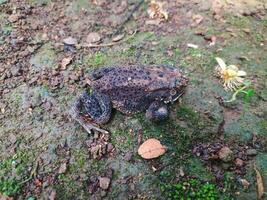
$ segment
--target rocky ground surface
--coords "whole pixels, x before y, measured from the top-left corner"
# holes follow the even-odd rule
[[[148,16],[149,1],[145,1],[134,11],[139,1],[133,0],[77,0],[67,1],[35,0],[0,0],[0,160],[0,199],[159,199],[187,199],[197,194],[200,199],[255,199],[262,194],[266,199],[267,183],[267,32],[266,0],[191,0],[167,0],[164,6],[169,19],[155,20]],[[190,79],[190,83],[181,102],[170,106],[171,113],[169,119],[161,123],[153,123],[147,120],[142,113],[129,117],[114,111],[112,119],[105,127],[111,134],[94,133],[90,135],[69,116],[69,109],[75,97],[86,88],[86,76],[91,70],[102,66],[116,64],[124,65],[136,63],[147,64],[171,64],[182,68]],[[214,73],[216,62],[215,57],[220,57],[228,64],[234,64],[247,72],[247,79],[251,81],[250,90],[254,92],[249,98],[240,92],[236,101],[229,103],[222,102],[231,98],[233,92],[226,92]],[[139,145],[148,138],[156,138],[169,149],[163,156],[152,160],[145,160],[136,153]]]

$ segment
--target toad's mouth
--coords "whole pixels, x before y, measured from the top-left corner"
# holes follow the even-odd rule
[[[178,93],[177,93],[169,98],[168,100],[164,100],[164,103],[170,103],[171,102],[172,103],[179,99],[184,93],[186,91],[182,90]]]

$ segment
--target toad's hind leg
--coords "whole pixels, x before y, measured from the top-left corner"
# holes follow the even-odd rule
[[[162,102],[156,101],[154,101],[149,107],[146,112],[146,116],[149,120],[154,121],[160,121],[164,120],[168,118],[168,110],[167,105]]]
[[[106,95],[100,93],[96,93],[96,92],[89,95],[87,92],[85,92],[79,96],[74,103],[71,109],[70,113],[75,120],[80,123],[88,133],[91,133],[91,130],[95,130],[104,133],[108,133],[107,131],[100,128],[98,124],[103,124],[108,122],[110,118],[112,108],[110,98]]]

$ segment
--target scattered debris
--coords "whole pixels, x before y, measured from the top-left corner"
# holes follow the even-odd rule
[[[151,1],[148,8],[147,12],[149,16],[149,18],[154,19],[160,19],[161,21],[164,20],[168,20],[168,13],[166,9],[164,9],[164,7],[166,3],[167,2],[161,2],[153,0],[151,0]]]
[[[227,66],[223,60],[221,58],[217,57],[215,58],[218,64],[218,65],[216,68],[217,75],[221,78],[225,90],[229,90],[233,91],[235,90],[243,84],[244,84],[244,79],[243,77],[247,75],[245,71],[239,70],[237,66],[233,65],[231,65]]]
[[[213,37],[212,35],[210,39],[211,41],[209,45],[210,46],[214,46],[216,43],[217,37],[213,35]]]
[[[223,6],[220,0],[215,0],[213,1],[212,2],[211,9],[213,12],[213,16],[215,20],[221,20],[223,16],[222,17]]]
[[[152,25],[159,26],[161,22],[161,20],[159,19],[154,19],[152,20],[146,20],[145,23],[147,25]]]
[[[134,37],[137,31],[138,30],[135,30],[132,35],[131,35],[123,40],[117,41],[119,42],[114,42],[103,44],[84,44],[80,46],[82,47],[94,48],[99,47],[107,47],[123,43],[129,40]]]
[[[72,57],[65,57],[67,58],[63,58],[60,64],[61,68],[61,70],[65,70],[68,64],[69,65],[71,63],[72,59]]]
[[[93,159],[100,159],[107,154],[112,154],[113,151],[114,153],[114,148],[112,144],[110,143],[109,142],[109,138],[110,140],[109,134],[97,133],[97,134],[95,133],[93,138],[85,141],[86,144],[89,149],[90,155],[91,155]]]
[[[13,200],[14,198],[13,197],[9,197],[4,195],[0,193],[0,200]]]
[[[167,148],[165,146],[161,145],[160,141],[156,139],[152,138],[147,140],[139,147],[138,152],[138,153],[142,158],[149,159],[156,158],[162,155],[166,152]]]
[[[242,159],[238,158],[236,158],[235,161],[235,165],[239,167],[242,167],[244,165],[244,161]]]
[[[112,11],[116,14],[117,14],[117,15],[122,13],[127,9],[128,5],[128,1],[127,0],[123,0],[119,1],[120,3],[120,5],[115,7],[117,8]]]
[[[16,13],[15,14],[11,14],[8,18],[9,22],[13,23],[17,21],[21,18],[21,15],[20,15]]]
[[[189,48],[198,49],[198,45],[193,44],[189,43],[187,45]]]
[[[98,178],[93,176],[94,177],[90,177],[89,179],[88,188],[88,192],[91,194],[95,193],[99,187],[99,179]]]
[[[250,156],[256,156],[257,154],[257,150],[255,149],[248,149],[247,151],[247,155]]]
[[[67,169],[67,163],[62,163],[59,168],[58,173],[61,174],[65,173]]]
[[[179,170],[179,174],[182,178],[183,177],[185,176],[185,171],[184,173],[183,167],[180,167]]]
[[[50,199],[48,200],[55,200],[56,198],[56,191],[54,189],[50,194],[48,198]]]
[[[193,15],[192,17],[193,23],[191,25],[192,27],[196,27],[197,26],[203,21],[204,17],[198,14],[197,15]]]
[[[250,183],[245,179],[239,179],[240,182],[244,188],[244,189],[248,189],[250,185]]]
[[[100,36],[97,32],[92,32],[88,34],[86,38],[86,42],[89,44],[98,43],[101,41],[101,37]]]
[[[66,37],[68,38],[63,39],[64,44],[71,45],[77,45],[77,43],[78,43],[76,38],[70,37]]]
[[[110,178],[106,177],[100,177],[99,179],[100,187],[105,190],[107,190],[109,187],[111,181]]]
[[[224,162],[229,162],[233,160],[234,154],[233,156],[233,151],[228,147],[224,147],[222,148],[221,148],[218,154],[220,159]]]
[[[123,159],[126,161],[130,161],[132,158],[133,154],[131,152],[127,152],[124,156]]]

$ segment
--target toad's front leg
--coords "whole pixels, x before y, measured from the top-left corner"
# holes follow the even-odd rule
[[[73,105],[71,109],[71,114],[74,119],[81,125],[82,125],[85,130],[90,134],[92,130],[100,131],[98,132],[104,133],[108,133],[108,131],[104,130],[99,127],[99,125],[107,123],[109,121],[111,114],[112,107],[110,99],[107,95],[101,93],[95,92],[91,94],[84,92],[77,98]]]

